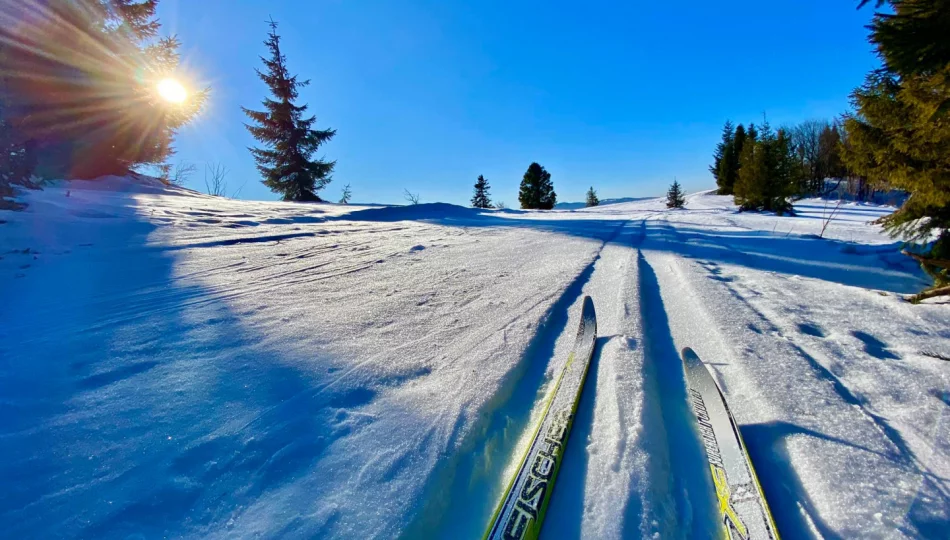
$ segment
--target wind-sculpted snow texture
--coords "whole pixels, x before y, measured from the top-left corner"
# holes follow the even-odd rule
[[[912,306],[899,297],[926,284],[920,272],[871,221],[890,209],[847,203],[818,239],[828,207],[820,200],[800,201],[797,218],[738,213],[727,198],[702,193],[689,197],[686,210],[668,211],[660,200],[645,200],[574,211],[478,211],[450,205],[371,207],[230,201],[137,180],[113,178],[104,183],[73,182],[22,195],[26,211],[0,213],[0,525],[10,538],[245,537],[480,537],[520,457],[573,341],[584,295],[594,298],[600,335],[541,536],[600,538],[701,538],[716,535],[714,490],[691,419],[679,350],[689,345],[708,363],[735,415],[780,532],[786,537],[945,538],[950,513],[950,306],[934,303]]]

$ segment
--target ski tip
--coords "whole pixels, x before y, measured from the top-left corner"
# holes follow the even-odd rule
[[[681,352],[681,355],[684,362],[691,363],[702,363],[701,359],[698,356],[690,347],[684,347]]]
[[[592,325],[596,334],[596,314],[593,301],[590,296],[585,296],[582,305],[582,317],[584,321],[584,324]]]

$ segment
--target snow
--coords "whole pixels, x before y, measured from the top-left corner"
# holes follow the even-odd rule
[[[726,196],[691,194],[685,210],[669,210],[657,199],[545,212],[476,210],[442,204],[382,207],[237,201],[210,197],[144,179],[110,178],[103,182],[67,182],[21,195],[25,211],[0,211],[0,497],[0,517],[9,537],[393,537],[480,537],[571,345],[584,294],[595,299],[600,336],[543,533],[549,537],[703,538],[715,535],[708,473],[697,457],[677,350],[689,345],[708,363],[730,402],[781,531],[786,537],[944,538],[950,517],[950,364],[934,356],[950,356],[950,308],[937,300],[914,306],[900,298],[927,285],[922,273],[872,221],[891,207],[845,203],[820,235],[833,205],[816,199],[798,202],[796,217],[738,213]]]

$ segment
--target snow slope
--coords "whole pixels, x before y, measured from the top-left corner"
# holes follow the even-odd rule
[[[383,208],[232,201],[125,179],[107,183],[74,182],[24,195],[25,212],[0,212],[0,477],[0,518],[9,537],[480,537],[523,446],[551,380],[565,361],[585,293],[596,301],[600,336],[544,532],[547,537],[713,537],[713,499],[698,443],[690,427],[678,349],[689,344],[712,368],[737,417],[780,530],[787,537],[944,537],[950,516],[950,361],[950,312],[946,304],[909,305],[898,297],[924,285],[922,274],[870,220],[888,212],[886,207],[846,204],[820,240],[825,203],[802,200],[797,218],[737,213],[726,197],[691,195],[686,211],[668,211],[659,200],[643,200],[568,212],[479,211],[441,204]]]

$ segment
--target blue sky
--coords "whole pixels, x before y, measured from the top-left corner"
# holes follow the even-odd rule
[[[276,199],[262,184],[246,147],[255,143],[243,126],[242,106],[257,108],[267,89],[254,72],[264,51],[268,16],[277,20],[291,71],[313,82],[300,95],[316,115],[318,128],[335,127],[338,135],[320,151],[337,162],[334,180],[320,195],[336,201],[344,184],[350,183],[356,202],[401,203],[404,188],[420,194],[423,202],[468,203],[476,176],[484,174],[492,186],[492,197],[516,208],[518,185],[527,165],[536,160],[550,171],[560,201],[580,201],[589,185],[603,198],[662,194],[675,176],[690,191],[713,187],[707,168],[724,120],[760,122],[764,111],[774,126],[810,118],[832,117],[848,108],[848,94],[877,63],[865,35],[871,9],[856,10],[857,1],[840,0],[617,2],[411,0],[201,0],[161,0],[159,14],[165,32],[179,35],[188,76],[212,88],[209,106],[200,119],[179,133],[176,159],[200,167],[189,187],[202,188],[202,168],[207,161],[228,166],[231,190],[243,185],[241,199]]]

